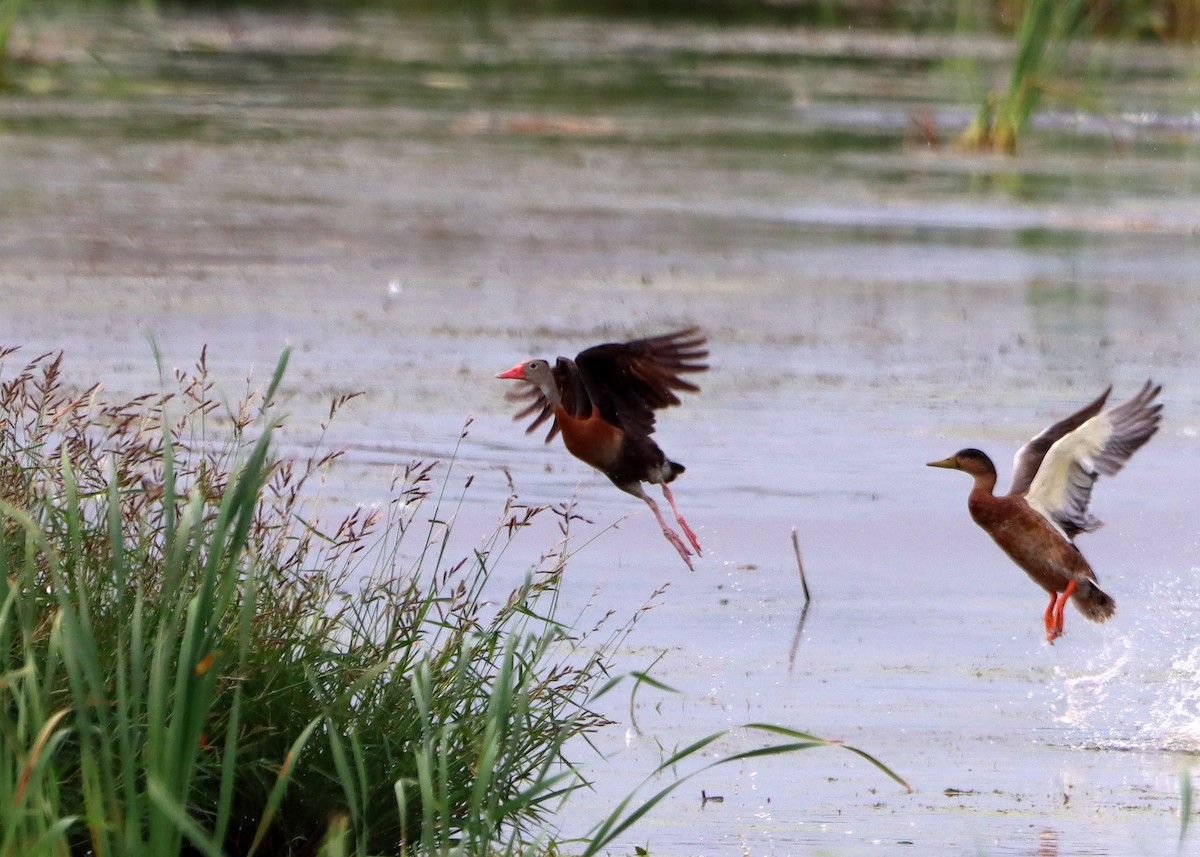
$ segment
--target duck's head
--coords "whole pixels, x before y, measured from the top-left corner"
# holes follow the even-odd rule
[[[987,455],[978,449],[968,448],[959,451],[953,455],[940,461],[931,462],[926,466],[961,470],[975,477],[995,477],[996,471],[993,463]]]
[[[546,394],[555,389],[555,383],[553,374],[550,364],[545,359],[531,359],[517,365],[510,369],[495,375],[500,379],[521,380],[536,386]]]

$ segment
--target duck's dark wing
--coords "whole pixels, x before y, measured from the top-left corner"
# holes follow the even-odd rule
[[[505,392],[505,399],[511,402],[525,402],[526,406],[513,416],[513,420],[519,422],[534,414],[534,418],[526,428],[525,433],[530,435],[543,423],[548,419],[553,419],[551,406],[549,402],[536,385],[526,382],[519,382],[516,386]],[[558,432],[557,420],[553,420],[545,440],[546,444],[550,442]]]
[[[1162,404],[1153,401],[1162,389],[1148,381],[1136,395],[1127,401],[1086,421],[1076,429],[1066,434],[1052,445],[1025,496],[1030,505],[1059,526],[1070,538],[1081,532],[1094,530],[1102,524],[1089,511],[1092,488],[1099,475],[1111,476],[1119,472],[1131,455],[1155,434],[1160,425]]]
[[[535,384],[524,382],[504,394],[507,400],[517,402],[527,402],[526,406],[514,416],[514,421],[521,421],[530,416],[535,416],[526,429],[526,434],[532,433],[548,419],[552,421],[544,442],[549,443],[561,429],[554,417],[552,404]],[[578,369],[573,361],[559,357],[552,372],[564,409],[570,416],[585,417],[591,412],[591,403]]]
[[[680,376],[684,374],[702,372],[708,369],[707,364],[699,362],[708,356],[705,337],[699,327],[691,327],[668,334],[620,343],[610,343],[589,348],[577,355],[575,362],[590,401],[595,404],[604,419],[628,432],[648,436],[654,431],[654,410],[681,403],[675,391],[697,392],[700,388]]]
[[[1098,398],[1084,408],[1046,428],[1020,448],[1014,457],[1013,478],[1008,495],[1022,495],[1028,491],[1048,451],[1060,438],[1073,431],[1100,412],[1111,391],[1111,384]]]

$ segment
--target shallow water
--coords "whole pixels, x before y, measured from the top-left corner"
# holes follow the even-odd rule
[[[41,61],[0,105],[0,341],[66,351],[69,373],[121,397],[156,386],[150,336],[170,366],[192,364],[203,346],[230,396],[266,378],[281,348],[292,344],[287,442],[307,450],[332,395],[366,391],[336,418],[329,441],[350,451],[330,490],[337,503],[379,501],[397,463],[449,455],[469,414],[475,416],[451,479],[475,475],[454,530],[465,552],[496,524],[510,474],[527,503],[579,502],[567,606],[630,613],[671,581],[628,642],[620,668],[645,669],[680,693],[638,692],[634,737],[626,698],[609,702],[618,725],[597,740],[608,759],[584,762],[597,790],[575,797],[561,819],[566,835],[580,834],[669,752],[719,728],[763,720],[842,739],[880,757],[914,785],[910,796],[857,757],[830,749],[703,772],[621,840],[618,854],[647,843],[652,853],[1135,855],[1172,853],[1179,834],[1179,774],[1200,746],[1200,569],[1193,485],[1200,465],[1197,331],[1200,327],[1200,79],[1189,55],[1132,47],[1103,58],[1121,73],[1101,90],[1098,113],[1052,103],[1018,159],[979,157],[927,146],[911,117],[920,110],[948,140],[973,109],[972,73],[1000,80],[1002,44],[976,39],[562,21],[406,22],[230,16],[136,25],[54,22],[27,49]],[[1080,542],[1120,609],[1105,627],[1067,615],[1067,635],[1052,648],[1041,639],[1042,595],[966,517],[967,477],[922,466],[968,444],[991,451],[1002,469],[1025,438],[1112,383],[1123,398],[1149,376],[1165,384],[1165,427],[1118,478],[1099,484],[1093,509],[1109,526]],[[513,426],[495,373],[532,354],[569,354],[591,343],[693,323],[709,331],[713,363],[700,394],[660,418],[659,443],[688,468],[675,493],[706,549],[694,575],[685,570],[644,509],[564,453]],[[549,523],[521,534],[496,573],[514,584],[556,534]],[[788,538],[796,526],[815,599],[796,647],[802,598]],[[740,732],[709,759],[758,741]]]

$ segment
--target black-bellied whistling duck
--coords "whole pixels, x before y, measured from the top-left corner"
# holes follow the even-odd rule
[[[508,395],[513,400],[532,399],[531,403],[515,416],[516,421],[535,415],[525,433],[530,433],[549,418],[553,421],[544,442],[549,443],[559,431],[570,453],[605,474],[618,488],[646,502],[669,541],[692,570],[691,550],[666,522],[654,500],[643,490],[642,482],[660,485],[679,525],[697,555],[701,552],[699,541],[678,510],[669,485],[686,468],[668,459],[651,437],[655,427],[655,410],[681,403],[674,391],[698,392],[699,388],[679,375],[704,371],[709,367],[700,361],[707,357],[706,340],[699,328],[691,327],[664,335],[591,347],[579,353],[573,360],[560,356],[553,366],[545,359],[531,359],[495,376],[527,382],[527,388]]]
[[[1102,523],[1089,513],[1092,488],[1099,475],[1114,476],[1134,452],[1155,434],[1160,424],[1162,404],[1153,401],[1162,389],[1148,381],[1132,399],[1102,412],[1112,386],[1084,409],[1050,426],[1020,448],[1015,457],[1013,481],[1007,496],[993,495],[998,474],[991,460],[978,449],[963,449],[945,460],[930,462],[928,466],[963,470],[975,479],[967,504],[971,515],[1015,563],[1051,596],[1043,618],[1048,643],[1063,635],[1063,611],[1068,597],[1090,621],[1102,623],[1115,613],[1115,601],[1100,588],[1092,568],[1072,540],[1077,533],[1095,531]]]

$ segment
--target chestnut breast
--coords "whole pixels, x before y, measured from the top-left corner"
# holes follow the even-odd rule
[[[571,417],[559,408],[555,413],[565,445],[570,452],[581,460],[602,471],[607,471],[616,466],[621,457],[624,434],[621,430],[605,421],[600,415],[598,410],[593,409],[591,415],[582,419]]]
[[[1016,563],[1037,583],[1048,592],[1061,592],[1073,578],[1094,578],[1090,567],[1078,549],[1020,496],[994,496],[989,493],[973,492],[967,504],[972,517]]]

